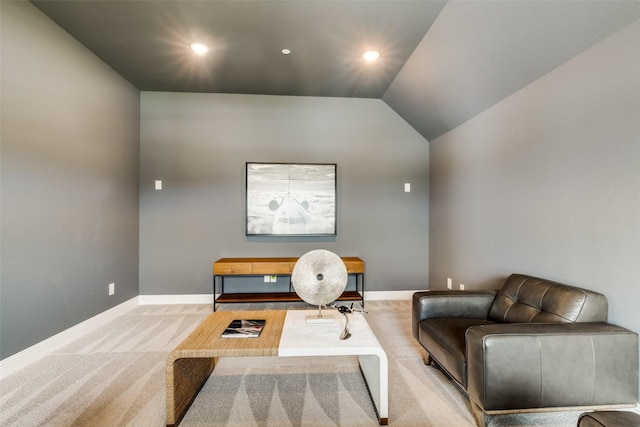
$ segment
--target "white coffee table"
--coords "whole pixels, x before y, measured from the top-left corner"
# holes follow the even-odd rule
[[[299,310],[288,310],[286,316],[278,350],[278,357],[296,356],[337,356],[354,355],[358,356],[360,367],[370,392],[381,425],[388,425],[388,360],[386,354],[367,322],[364,314],[356,312],[349,315],[351,336],[344,340],[338,339],[344,327],[343,315],[336,312],[328,312],[326,309],[323,313],[336,316],[336,323],[309,323],[305,321],[306,317],[317,315],[317,311]]]
[[[177,425],[215,367],[215,359],[221,357],[264,356],[292,357],[311,356],[358,356],[359,364],[373,401],[381,425],[388,425],[388,361],[386,355],[362,313],[349,314],[351,337],[345,340],[339,340],[344,324],[343,316],[336,312],[324,312],[336,316],[336,323],[306,323],[306,317],[318,315],[316,310],[291,310],[286,311],[219,311],[211,314],[168,356],[166,367],[166,422],[168,426]],[[259,338],[229,339],[220,338],[220,334],[232,319],[267,319],[265,327]]]

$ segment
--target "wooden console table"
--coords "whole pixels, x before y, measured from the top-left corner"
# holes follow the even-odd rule
[[[213,311],[215,312],[217,303],[273,302],[287,302],[302,301],[289,284],[289,292],[255,292],[225,293],[224,286],[224,277],[229,276],[247,276],[278,275],[291,276],[298,258],[223,258],[213,262]],[[356,291],[346,291],[337,299],[341,301],[349,301],[358,300],[364,308],[364,261],[357,257],[342,257],[349,275],[356,275]],[[220,294],[217,298],[216,293]]]

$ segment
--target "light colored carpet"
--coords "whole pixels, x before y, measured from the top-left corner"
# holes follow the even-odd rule
[[[96,331],[85,336],[8,377],[0,382],[0,426],[162,426],[165,422],[165,361],[167,356],[211,311],[211,305],[151,305],[140,306]],[[223,426],[227,427],[272,426],[338,426],[353,427],[378,426],[377,418],[355,357],[335,357],[277,358],[225,358],[221,360],[182,421],[181,426]],[[470,427],[475,426],[467,399],[438,369],[424,365],[422,349],[411,336],[411,307],[409,301],[372,301],[367,303],[367,319],[387,354],[389,361],[389,425],[403,427],[423,426],[446,427]],[[535,426],[564,427],[575,426],[579,411],[492,417],[490,426]],[[254,308],[293,308],[275,304],[237,305],[222,305],[223,310]]]

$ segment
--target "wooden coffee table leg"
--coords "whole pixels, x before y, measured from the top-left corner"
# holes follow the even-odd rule
[[[176,426],[180,421],[215,367],[215,358],[182,358],[172,357],[173,353],[167,360],[166,371],[166,426]]]

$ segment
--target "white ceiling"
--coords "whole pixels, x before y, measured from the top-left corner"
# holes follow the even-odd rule
[[[346,0],[83,0],[32,0],[30,1],[141,91],[209,92],[283,95],[381,98],[428,140],[447,132],[562,64],[640,17],[640,0],[621,1],[551,0],[516,1]],[[189,49],[189,43],[200,39],[213,48],[206,57],[195,57]],[[377,64],[366,64],[360,56],[368,47],[378,49],[382,55]],[[292,55],[281,55],[282,48],[292,49]]]

